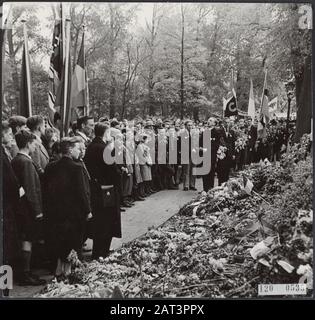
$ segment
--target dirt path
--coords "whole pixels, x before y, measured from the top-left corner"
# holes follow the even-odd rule
[[[118,249],[122,244],[133,240],[141,236],[147,232],[149,227],[157,227],[163,223],[179,211],[182,206],[191,200],[197,195],[198,191],[183,191],[181,187],[179,190],[167,190],[156,193],[152,195],[142,202],[138,202],[131,208],[126,209],[126,212],[122,212],[121,216],[122,220],[122,239],[113,238],[111,249],[114,250]],[[32,297],[36,293],[40,291],[45,286],[35,287],[22,287],[15,285],[13,290],[10,292],[10,296],[20,298]],[[53,278],[46,270],[38,270],[36,273],[42,277],[49,281]],[[199,192],[202,190],[202,183],[201,179],[196,179],[196,186]],[[92,240],[87,240],[87,248],[92,248]]]

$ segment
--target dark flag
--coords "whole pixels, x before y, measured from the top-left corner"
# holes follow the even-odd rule
[[[28,44],[26,30],[25,21],[24,24],[24,39],[22,59],[21,79],[20,94],[20,104],[19,115],[21,115],[27,118],[31,116],[32,116],[32,95],[31,82],[30,65],[30,61],[28,49]]]
[[[62,27],[63,29],[62,14],[62,5],[60,4],[59,10],[54,6],[55,23],[53,35],[52,46],[52,54],[50,59],[49,78],[49,91],[48,96],[49,116],[50,122],[53,123],[54,114],[57,110],[60,111],[60,104],[56,106],[56,97],[57,93],[61,80],[64,60],[63,56],[63,34]]]
[[[224,117],[227,117],[234,116],[238,115],[237,104],[235,91],[233,89],[232,92],[232,96],[226,100],[225,99]]]
[[[60,106],[61,126],[61,131],[60,133],[61,137],[67,136],[70,122],[71,100],[71,69],[70,46],[70,21],[67,21],[67,28],[65,60],[62,70],[62,74],[61,81],[58,87],[57,95],[56,96],[55,107]]]

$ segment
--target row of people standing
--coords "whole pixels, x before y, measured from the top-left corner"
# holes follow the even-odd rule
[[[37,285],[45,283],[31,271],[32,254],[34,246],[40,244],[46,249],[45,256],[51,261],[55,271],[56,276],[62,278],[70,273],[70,267],[69,254],[74,250],[80,258],[83,244],[89,235],[94,239],[93,258],[108,255],[112,236],[121,237],[120,208],[120,187],[119,180],[115,173],[119,174],[119,168],[114,163],[111,167],[102,161],[102,150],[106,145],[105,133],[109,127],[103,124],[96,126],[96,136],[88,147],[86,160],[87,166],[83,161],[86,147],[84,141],[81,137],[68,137],[54,143],[51,159],[40,138],[44,130],[44,119],[39,116],[33,116],[26,120],[21,118],[17,120],[24,122],[16,131],[14,136],[12,130],[12,123],[2,122],[2,148],[5,170],[3,170],[5,186],[3,195],[4,203],[5,248],[4,253],[6,263],[15,267],[17,277],[21,285]],[[113,201],[106,204],[102,190],[104,184],[108,187],[107,193],[113,194]],[[88,225],[92,231],[88,234]]]
[[[69,264],[67,258],[73,248],[81,258],[81,248],[87,237],[93,238],[93,258],[108,255],[112,237],[121,237],[121,211],[155,192],[165,189],[177,189],[182,181],[184,190],[196,190],[195,183],[196,177],[193,173],[194,165],[190,156],[188,163],[181,163],[181,144],[188,138],[189,155],[192,151],[191,141],[192,131],[200,136],[200,155],[203,151],[202,133],[206,130],[211,130],[211,167],[208,173],[202,176],[204,190],[208,192],[215,184],[216,175],[220,184],[228,180],[231,170],[240,170],[246,165],[266,158],[279,160],[280,155],[289,138],[282,122],[270,123],[267,139],[257,139],[257,123],[241,120],[235,122],[229,118],[222,120],[211,118],[205,123],[197,124],[190,120],[184,121],[145,121],[134,122],[100,119],[96,125],[92,117],[80,117],[69,137],[59,140],[57,129],[45,127],[44,119],[38,115],[26,119],[15,115],[2,125],[2,150],[4,157],[4,178],[9,188],[4,188],[4,203],[6,234],[6,256],[11,261],[10,252],[20,253],[22,270],[21,283],[41,283],[40,279],[30,272],[30,268],[33,244],[44,241],[48,252],[47,256],[56,262],[56,275],[69,274]],[[104,150],[109,146],[114,154],[122,153],[123,162],[108,164],[103,161]],[[170,151],[175,145],[170,141],[175,141],[177,153],[177,163],[169,164]],[[161,144],[166,145],[166,162],[161,162]],[[20,250],[12,250],[9,246],[17,246]],[[130,134],[134,134],[135,138],[128,139]],[[154,159],[150,155],[155,148]],[[133,154],[135,146],[139,152]]]

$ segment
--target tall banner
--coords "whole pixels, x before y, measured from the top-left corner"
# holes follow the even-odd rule
[[[72,78],[72,95],[71,93],[72,99],[72,122],[76,118],[84,115],[88,115],[88,87],[86,67],[85,61],[84,38],[84,32],[83,30],[81,46],[79,52],[78,59],[74,71]]]
[[[269,105],[268,107],[269,100],[266,94],[265,95],[265,90],[267,87],[267,70],[266,68],[265,73],[263,89],[262,97],[261,102],[259,120],[257,130],[258,138],[266,138],[267,134],[266,129],[266,125],[269,121],[270,118],[269,113]]]
[[[55,106],[60,106],[61,128],[60,133],[60,137],[64,137],[68,135],[69,126],[70,122],[71,100],[71,70],[70,47],[70,20],[66,20],[66,26],[65,49],[65,57],[64,64],[62,70],[62,76],[60,84],[57,93],[56,97]]]
[[[49,91],[48,95],[49,117],[52,124],[56,110],[60,112],[60,104],[56,103],[56,97],[57,93],[61,80],[64,61],[63,42],[63,33],[62,31],[63,27],[62,8],[62,4],[60,4],[59,7],[53,6],[55,21],[52,43],[52,52],[50,60],[49,77]]]
[[[21,80],[20,93],[20,100],[19,115],[21,115],[27,118],[31,116],[32,116],[32,96],[31,81],[30,64],[30,60],[28,48],[28,43],[27,32],[26,28],[25,21],[23,21],[24,36],[24,40],[22,58]]]
[[[277,95],[275,98],[274,98],[268,103],[269,109],[270,120],[274,119],[276,117],[276,113],[278,110],[278,106],[279,100]]]

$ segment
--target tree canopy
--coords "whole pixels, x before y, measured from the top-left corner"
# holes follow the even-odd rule
[[[281,107],[286,110],[287,97],[285,83],[292,79],[294,86],[293,109],[302,108],[306,103],[301,96],[305,86],[305,72],[310,67],[311,47],[311,29],[300,29],[298,23],[301,16],[298,4],[201,3],[72,3],[67,6],[71,22],[71,48],[73,63],[77,58],[84,25],[86,34],[85,41],[86,61],[89,83],[90,112],[96,116],[109,115],[130,118],[135,116],[160,115],[189,116],[198,119],[209,115],[222,113],[222,98],[226,97],[232,85],[236,91],[239,110],[247,111],[250,82],[253,79],[256,108],[258,108],[263,87],[264,71],[268,67],[267,85],[272,97],[279,96]],[[48,6],[20,4],[12,4],[12,30],[7,34],[5,65],[4,93],[6,100],[4,115],[9,116],[15,113],[17,109],[23,32],[20,20],[25,17],[28,30],[34,103],[34,108],[38,113],[47,114],[47,96],[49,59],[54,20],[53,11]]]

